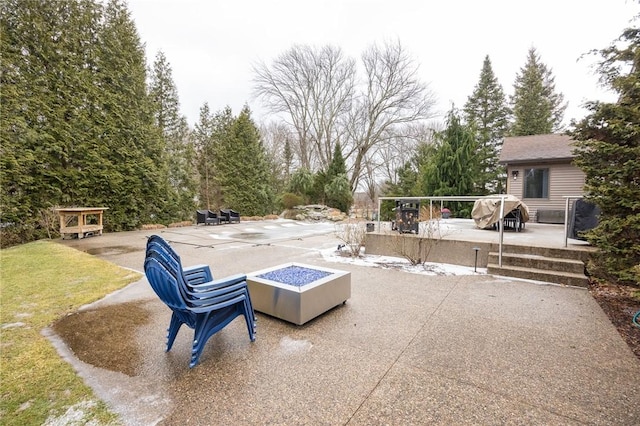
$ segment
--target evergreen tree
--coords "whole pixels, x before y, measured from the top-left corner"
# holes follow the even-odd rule
[[[211,155],[211,159],[205,159],[210,174],[210,183],[208,195],[212,206],[216,209],[229,207],[225,199],[224,188],[221,182],[230,177],[221,176],[225,169],[220,169],[220,164],[225,161],[226,150],[233,149],[232,127],[236,120],[233,116],[231,109],[228,106],[215,114],[212,119],[212,134],[209,152]]]
[[[416,148],[416,151],[408,161],[396,170],[397,179],[395,184],[390,182],[386,182],[386,189],[384,192],[385,196],[395,196],[410,197],[423,195],[420,180],[420,171],[425,169],[426,165],[431,162],[436,149],[432,143],[420,142]]]
[[[476,135],[471,127],[462,123],[458,112],[452,108],[447,117],[446,129],[436,134],[437,145],[434,153],[429,162],[423,165],[420,171],[420,177],[421,193],[431,196],[447,196],[474,195],[475,181],[478,174],[478,164],[474,155],[476,148]],[[464,216],[461,205],[453,208],[458,211],[458,215]]]
[[[327,176],[330,181],[335,177],[341,175],[341,174],[346,175],[347,172],[346,165],[342,151],[341,145],[339,141],[336,141],[331,161],[327,169]]]
[[[292,165],[294,156],[293,151],[291,147],[291,143],[289,138],[286,138],[283,149],[283,154],[282,154],[284,162],[284,182],[286,186],[289,183],[290,179]]]
[[[101,107],[96,130],[100,132],[100,137],[95,141],[98,152],[103,152],[110,162],[109,174],[104,176],[105,181],[99,187],[97,181],[94,188],[99,194],[102,203],[110,208],[105,220],[108,227],[113,230],[132,229],[144,223],[166,222],[171,219],[167,212],[167,175],[165,147],[161,134],[154,122],[153,109],[147,90],[145,52],[127,7],[119,0],[109,0],[104,12],[104,22],[100,30],[100,59],[98,69]]]
[[[289,184],[288,189],[289,192],[297,195],[303,198],[305,202],[308,202],[310,198],[314,184],[314,175],[307,168],[301,167],[292,174]]]
[[[338,174],[331,179],[327,185],[325,185],[324,191],[326,195],[326,201],[328,206],[336,208],[343,212],[348,213],[353,202],[353,196],[349,185],[349,180],[346,174]]]
[[[143,223],[161,220],[166,200],[166,171],[163,142],[155,126],[146,84],[146,68],[144,51],[126,5],[120,0],[111,0],[104,6],[94,0],[76,0],[52,2],[11,0],[0,3],[2,62],[1,116],[2,158],[0,162],[2,170],[1,221],[17,224],[3,230],[3,245],[8,234],[16,237],[15,242],[26,241],[46,235],[37,222],[39,214],[56,205],[72,206],[83,205],[109,207],[104,221],[106,230],[132,229]]]
[[[488,54],[484,60],[479,80],[472,95],[468,99],[464,107],[465,122],[475,126],[478,138],[476,153],[478,164],[477,193],[486,194],[500,192],[502,177],[504,173],[503,167],[498,163],[503,138],[507,132],[508,126],[509,110],[504,92],[493,71]]]
[[[0,2],[1,90],[0,89],[1,147],[0,169],[2,180],[2,190],[0,200],[0,222],[13,224],[2,231],[2,243],[7,244],[39,238],[47,235],[38,222],[39,216],[49,207],[61,204],[80,203],[90,195],[82,181],[88,177],[87,148],[91,146],[91,139],[85,134],[93,132],[92,113],[97,95],[93,72],[96,62],[96,30],[100,17],[99,8],[92,1],[56,2],[40,2],[12,0]]]
[[[175,157],[169,158],[169,181],[171,186],[177,193],[177,208],[173,211],[171,216],[176,219],[188,221],[193,219],[194,210],[197,208],[199,181],[197,170],[197,158],[193,134],[189,127],[185,117],[183,115],[179,121],[180,125],[175,135],[176,144],[174,146]]]
[[[325,188],[330,182],[327,176],[327,172],[324,170],[318,170],[313,176],[313,185],[309,197],[311,202],[319,204],[326,204],[326,197]]]
[[[208,209],[214,209],[213,202],[215,198],[214,183],[213,177],[214,177],[213,167],[214,161],[214,119],[210,111],[208,103],[204,103],[200,110],[199,119],[195,126],[194,132],[195,146],[197,161],[196,160],[199,177],[199,205]]]
[[[162,134],[167,151],[168,191],[167,215],[172,218],[186,220],[192,217],[196,206],[195,200],[197,188],[197,179],[195,165],[195,149],[185,117],[180,115],[178,93],[172,78],[172,70],[164,54],[159,52],[153,65],[150,87],[150,93],[153,103],[155,120]]]
[[[328,205],[344,212],[348,212],[353,202],[353,197],[348,179],[345,161],[342,152],[340,142],[336,141],[331,162],[328,167],[325,178],[326,183],[324,187],[325,198]]]
[[[223,205],[238,211],[244,215],[251,216],[269,214],[273,206],[273,194],[269,178],[269,167],[258,130],[252,119],[249,108],[245,106],[238,117],[233,121],[226,136],[222,138],[216,152],[216,180],[221,190]]]
[[[591,113],[577,125],[573,136],[577,140],[576,163],[585,173],[587,199],[598,205],[601,210],[598,226],[586,234],[587,240],[599,249],[591,269],[598,276],[636,285],[640,283],[640,69],[640,27],[625,29],[617,42],[599,52],[603,58],[599,68],[602,82],[620,95],[615,103],[590,102],[587,106]]]
[[[535,48],[529,50],[526,64],[517,75],[514,84],[514,93],[511,100],[514,117],[514,121],[511,131],[511,135],[518,136],[553,133],[561,130],[564,112],[567,105],[563,103],[564,96],[555,89],[555,78],[549,68],[542,62]]]

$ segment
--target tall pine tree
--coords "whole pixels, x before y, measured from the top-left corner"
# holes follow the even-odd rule
[[[585,172],[587,199],[598,205],[601,210],[598,226],[587,233],[586,239],[599,249],[591,266],[592,272],[603,278],[636,285],[640,283],[640,30],[637,26],[625,30],[615,43],[599,52],[603,58],[599,66],[601,81],[619,95],[616,103],[591,102],[587,106],[592,113],[575,126],[574,138],[578,140],[575,163]]]
[[[221,191],[223,207],[231,208],[247,216],[264,215],[272,212],[273,204],[273,191],[270,184],[269,166],[264,149],[260,140],[260,136],[257,128],[251,117],[250,109],[246,105],[238,117],[234,119],[228,129],[227,134],[219,138],[216,153],[215,169],[216,173],[215,179]]]
[[[191,218],[196,207],[195,201],[197,190],[197,174],[195,164],[195,147],[185,117],[180,115],[178,93],[172,78],[172,70],[163,52],[159,52],[153,65],[150,87],[150,93],[153,103],[155,120],[161,132],[167,152],[168,194],[167,208],[169,216],[184,220]]]
[[[476,155],[478,163],[477,193],[482,194],[497,193],[501,192],[501,183],[504,172],[502,167],[498,162],[503,138],[507,132],[510,112],[504,92],[493,71],[488,54],[484,60],[479,80],[474,89],[473,93],[468,99],[463,109],[466,122],[475,126],[478,141],[476,151]]]
[[[145,53],[134,23],[125,4],[119,0],[110,0],[105,8],[103,25],[100,32],[100,43],[101,51],[98,74],[101,96],[99,126],[100,136],[96,143],[102,143],[107,152],[106,157],[111,163],[110,172],[102,186],[96,186],[95,190],[101,193],[102,203],[110,208],[105,219],[109,228],[113,230],[132,229],[144,223],[167,222],[172,219],[167,211],[167,174],[165,148],[161,134],[154,122],[153,107],[147,90]]]
[[[211,123],[212,129],[211,143],[209,147],[211,157],[204,160],[207,164],[210,174],[210,185],[208,188],[211,205],[216,209],[230,206],[226,202],[224,195],[224,185],[225,177],[222,176],[222,172],[219,165],[224,163],[227,154],[225,151],[229,149],[233,146],[232,137],[232,127],[235,122],[235,118],[232,113],[231,108],[227,107],[213,115]]]
[[[567,105],[563,103],[564,97],[562,93],[556,92],[554,77],[550,69],[542,62],[535,48],[531,47],[528,53],[527,62],[517,75],[514,84],[514,93],[511,98],[514,120],[510,134],[516,136],[547,134],[561,130],[564,113]]]
[[[209,107],[208,103],[204,103],[200,109],[199,118],[193,133],[196,153],[196,162],[199,175],[199,185],[198,198],[199,206],[209,209],[214,209],[213,201],[215,197],[213,173],[214,152],[214,141],[213,137],[214,131],[214,126],[213,117]]]

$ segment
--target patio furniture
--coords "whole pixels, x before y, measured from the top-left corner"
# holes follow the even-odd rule
[[[222,329],[238,316],[244,316],[250,340],[255,342],[255,315],[252,308],[245,275],[238,275],[219,280],[212,280],[200,283],[211,271],[200,266],[187,269],[187,273],[182,269],[179,258],[161,237],[156,236],[148,242],[144,268],[148,281],[157,295],[173,311],[168,331],[166,351],[170,350],[181,326],[185,324],[194,330],[194,335],[190,367],[194,367],[198,362],[204,346],[210,337]],[[189,272],[196,272],[190,276]]]
[[[158,235],[153,235],[148,238],[146,249],[148,253],[150,248],[157,246],[161,247],[167,254],[171,258],[172,258],[177,266],[182,269],[182,274],[186,282],[190,285],[196,285],[211,281],[213,280],[213,276],[208,265],[202,264],[194,265],[187,268],[182,267],[181,261],[179,256],[168,243],[168,242]]]
[[[54,209],[59,213],[60,233],[63,239],[66,233],[79,239],[90,236],[96,235],[102,235],[103,229],[103,214],[107,207],[76,207],[74,208],[64,208]]]
[[[231,209],[220,209],[220,222],[223,223],[225,222],[230,223],[235,223],[233,222],[239,223],[240,221],[240,217],[239,213]]]
[[[505,229],[512,229],[518,232],[522,231],[525,227],[525,223],[522,219],[523,215],[520,209],[518,208],[512,210],[505,214],[503,221]],[[494,224],[496,229],[499,229],[500,223],[499,221]]]
[[[499,229],[500,223],[503,222],[505,227],[513,229],[518,233],[524,229],[525,224],[529,219],[528,207],[518,198],[511,195],[492,195],[475,201],[471,214],[477,227],[484,229]],[[502,198],[504,198],[503,216],[500,217]]]
[[[196,213],[197,220],[197,224],[214,225],[220,224],[220,219],[216,213],[209,210],[197,210]]]
[[[176,274],[175,269],[169,265],[171,262],[167,263],[165,255],[151,249],[147,253],[147,258],[151,258],[155,259],[174,276],[177,277],[178,285],[178,289],[189,306],[198,306],[211,304],[214,299],[220,301],[228,300],[234,297],[241,296],[245,311],[249,313],[248,315],[249,327],[255,331],[256,321],[246,281],[246,275],[227,277],[221,280],[217,280],[206,283],[206,286],[198,286],[198,288],[189,287],[179,278],[180,274]]]
[[[208,265],[203,264],[195,265],[184,269],[179,256],[173,249],[164,239],[157,235],[153,235],[148,239],[146,251],[146,256],[156,258],[177,277],[180,290],[188,301],[192,303],[198,303],[203,299],[219,295],[227,291],[234,291],[242,289],[247,298],[245,301],[246,308],[250,315],[250,319],[253,327],[255,328],[256,320],[246,281],[246,275],[242,274],[238,274],[221,279],[215,280]]]

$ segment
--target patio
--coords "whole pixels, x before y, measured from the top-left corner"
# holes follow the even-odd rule
[[[640,364],[587,290],[485,275],[429,276],[388,269],[329,262],[319,254],[340,243],[328,226],[325,232],[291,233],[285,238],[265,237],[264,227],[282,226],[286,223],[270,221],[240,224],[238,234],[221,237],[224,227],[195,227],[107,234],[99,238],[60,241],[123,266],[141,270],[147,237],[155,232],[167,239],[180,254],[184,264],[209,263],[215,276],[247,273],[292,261],[348,271],[351,275],[351,296],[345,305],[341,305],[300,327],[259,313],[256,342],[248,342],[244,323],[239,318],[210,339],[195,369],[188,369],[192,334],[183,328],[169,354],[163,351],[170,312],[143,280],[95,304],[87,309],[114,309],[126,302],[134,302],[148,315],[148,321],[136,328],[134,346],[141,349],[140,356],[133,356],[107,370],[78,360],[61,341],[58,347],[103,400],[130,425],[171,424],[363,424],[590,424],[633,425],[640,416]]]

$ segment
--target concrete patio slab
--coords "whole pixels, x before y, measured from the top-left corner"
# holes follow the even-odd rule
[[[280,424],[284,425],[445,424],[570,424],[637,425],[640,418],[640,364],[587,290],[484,275],[432,276],[327,261],[319,253],[340,243],[330,227],[280,234],[268,228],[278,223],[258,222],[209,227],[190,227],[156,231],[124,232],[80,240],[60,241],[125,267],[142,270],[146,238],[155,232],[169,240],[186,265],[209,263],[216,277],[257,270],[288,262],[298,262],[350,271],[353,290],[347,304],[338,306],[300,327],[259,313],[257,341],[250,343],[243,319],[238,319],[208,340],[199,365],[189,370],[192,331],[182,328],[170,353],[163,352],[170,313],[143,280],[95,304],[88,309],[106,309],[107,305],[134,301],[150,320],[136,331],[135,343],[142,352],[142,359],[132,359],[135,375],[129,376],[81,362],[62,343],[59,350],[127,425],[178,424]],[[213,237],[228,227],[234,227],[235,236],[225,240]],[[242,236],[243,225],[251,229],[251,237]]]

